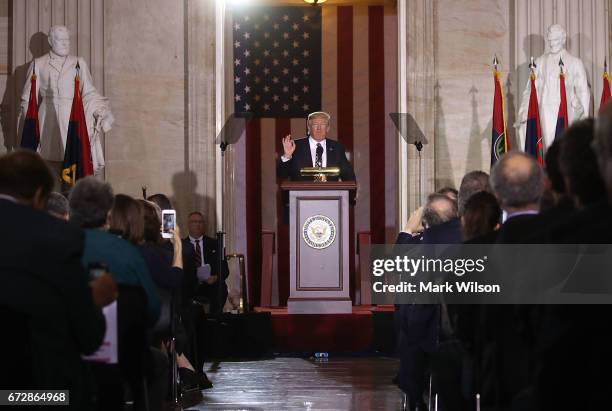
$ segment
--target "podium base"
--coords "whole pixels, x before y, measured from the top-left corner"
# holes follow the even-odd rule
[[[295,299],[289,298],[287,307],[289,314],[341,314],[352,313],[352,303],[350,299],[314,300],[316,299]]]

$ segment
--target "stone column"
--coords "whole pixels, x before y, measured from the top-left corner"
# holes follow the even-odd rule
[[[435,172],[435,138],[434,133],[435,103],[434,20],[434,2],[427,0],[409,0],[405,2],[398,2],[399,88],[399,112],[409,114],[409,121],[411,132],[409,138],[419,134],[427,141],[420,154],[414,145],[407,144],[400,135],[399,150],[399,172],[398,191],[399,195],[398,220],[400,227],[406,222],[410,212],[421,205],[428,194],[434,190]]]

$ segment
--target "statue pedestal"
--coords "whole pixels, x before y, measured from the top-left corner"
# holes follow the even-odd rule
[[[290,217],[290,292],[288,303],[288,312],[309,314],[326,313],[352,313],[349,284],[349,197],[356,187],[355,182],[285,182],[280,185],[282,190],[289,191]]]

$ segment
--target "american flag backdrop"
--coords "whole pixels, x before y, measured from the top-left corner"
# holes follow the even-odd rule
[[[309,112],[320,110],[321,96],[321,9],[317,7],[269,7],[259,9],[255,12],[251,9],[238,9],[234,14],[233,32],[234,78],[234,112],[251,112],[257,117],[275,117],[304,118]]]
[[[245,247],[251,301],[259,305],[261,265],[261,230],[275,232],[274,278],[273,301],[285,306],[289,287],[289,249],[288,226],[282,223],[283,205],[275,173],[276,160],[282,153],[281,138],[290,133],[295,140],[306,135],[306,115],[313,111],[324,110],[332,116],[328,138],[339,140],[347,148],[347,155],[355,170],[358,187],[356,204],[353,210],[352,248],[355,252],[355,235],[360,232],[371,232],[373,243],[393,242],[396,235],[396,217],[397,133],[388,114],[397,111],[397,13],[393,1],[362,2],[353,5],[313,7],[307,6],[252,7],[231,10],[233,90],[227,93],[236,112],[252,112],[256,118],[248,123],[243,146],[237,147],[234,159],[235,181],[245,181],[235,187],[236,205],[245,212],[235,211],[235,227],[246,227]],[[356,261],[351,261],[352,276]]]

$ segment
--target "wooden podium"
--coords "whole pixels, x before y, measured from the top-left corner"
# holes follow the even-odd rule
[[[333,182],[287,181],[280,184],[281,190],[289,192],[290,258],[290,295],[288,301],[288,312],[308,314],[327,313],[352,313],[352,305],[349,291],[349,200],[355,194],[356,182]]]

